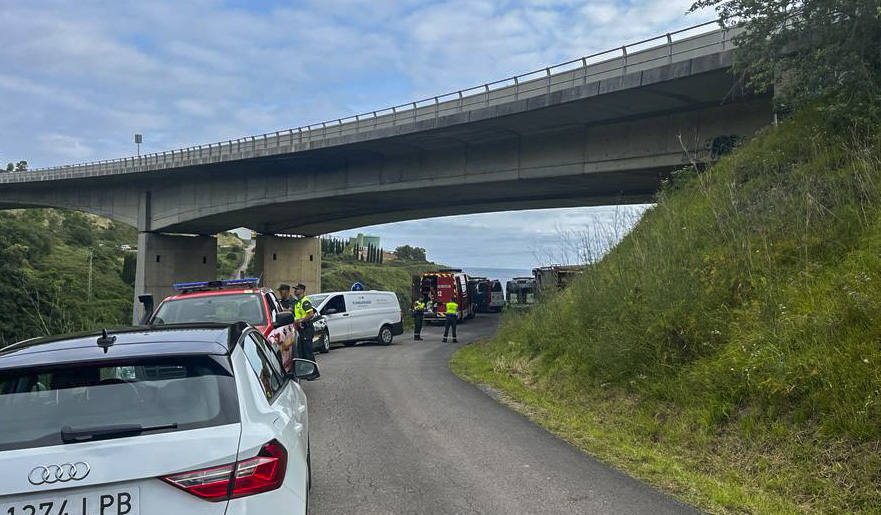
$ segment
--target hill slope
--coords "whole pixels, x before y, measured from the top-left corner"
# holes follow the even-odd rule
[[[716,512],[875,511],[881,498],[881,307],[881,137],[837,134],[826,128],[819,112],[808,111],[765,133],[703,173],[680,171],[658,196],[658,201],[626,238],[573,286],[554,300],[519,318],[509,317],[495,340],[459,351],[452,366],[459,375],[500,388],[521,410],[589,452],[705,508]]]

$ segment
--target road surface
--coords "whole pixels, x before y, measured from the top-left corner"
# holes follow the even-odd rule
[[[309,403],[313,477],[310,505],[310,514],[421,513],[431,514],[638,513],[694,513],[693,509],[667,497],[648,486],[602,464],[569,445],[455,376],[449,369],[449,358],[458,345],[440,343],[441,327],[430,326],[423,332],[424,342],[413,342],[408,335],[401,335],[390,348],[367,343],[352,347],[335,347],[329,355],[318,354],[322,379],[305,385]],[[474,320],[459,325],[459,342],[466,343],[496,331],[499,315],[480,315]]]

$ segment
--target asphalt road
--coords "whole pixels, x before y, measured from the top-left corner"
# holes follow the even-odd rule
[[[371,344],[334,348],[330,354],[318,354],[322,379],[305,385],[309,403],[313,477],[310,506],[311,514],[420,513],[432,514],[455,513],[529,514],[538,513],[690,513],[694,510],[589,457],[455,376],[449,369],[449,357],[459,345],[441,344],[442,327],[430,326],[423,332],[424,342],[412,342],[410,334],[399,336],[390,348]],[[459,326],[460,345],[493,333],[499,320],[497,315],[482,315]]]

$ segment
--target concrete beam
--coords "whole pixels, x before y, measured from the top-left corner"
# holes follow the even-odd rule
[[[258,235],[256,245],[254,258],[255,262],[255,270],[258,276],[262,278],[262,284],[276,289],[280,283],[285,283],[291,285],[302,283],[306,285],[308,292],[321,292],[321,249],[319,237],[285,237],[269,235]]]
[[[137,323],[143,315],[143,308],[136,296],[147,293],[153,294],[156,304],[166,297],[174,293],[172,283],[216,279],[216,253],[217,245],[216,238],[212,236],[188,236],[141,232],[138,237],[138,250],[135,285],[135,294],[133,314],[133,323]]]

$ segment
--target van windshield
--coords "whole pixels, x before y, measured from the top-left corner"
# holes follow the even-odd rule
[[[219,294],[221,295],[197,296],[180,299],[164,301],[153,316],[150,323],[155,325],[185,323],[204,322],[232,323],[242,321],[255,325],[266,325],[266,320],[261,296],[257,294]]]
[[[234,378],[221,359],[214,355],[157,357],[126,359],[128,360],[0,371],[0,451],[58,445],[62,444],[216,426],[239,422],[239,411]]]

